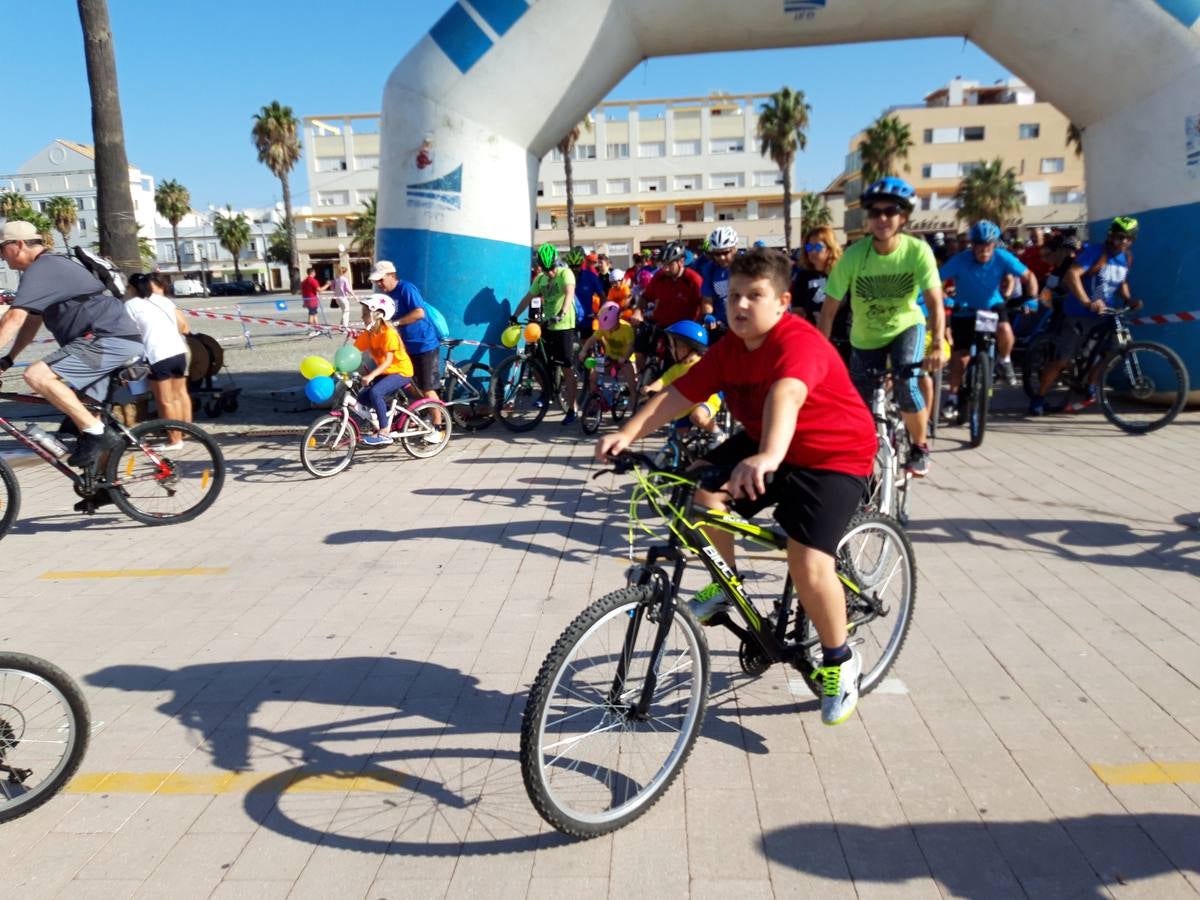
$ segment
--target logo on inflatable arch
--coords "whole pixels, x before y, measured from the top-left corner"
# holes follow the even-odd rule
[[[817,11],[825,8],[828,0],[784,0],[783,7],[785,14],[791,15],[796,20],[804,20],[814,18]]]
[[[428,181],[407,184],[407,207],[461,210],[462,201],[462,175],[463,167],[461,164],[446,175]]]

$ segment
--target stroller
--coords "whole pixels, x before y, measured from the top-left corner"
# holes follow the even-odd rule
[[[224,362],[223,348],[212,336],[190,332],[186,337],[189,353],[189,363],[187,375],[188,390],[196,407],[202,409],[208,418],[216,418],[225,413],[234,413],[238,410],[241,388],[236,387],[232,376]],[[214,387],[214,380],[224,368],[227,387]]]

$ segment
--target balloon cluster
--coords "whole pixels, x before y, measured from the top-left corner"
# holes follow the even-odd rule
[[[362,354],[358,349],[347,343],[336,352],[332,363],[322,357],[313,355],[305,358],[300,364],[300,372],[307,380],[305,387],[305,397],[314,404],[326,403],[333,397],[336,387],[335,374],[342,375],[357,371],[362,361]]]

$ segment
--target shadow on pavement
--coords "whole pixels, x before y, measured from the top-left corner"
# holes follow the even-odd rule
[[[891,826],[804,824],[777,829],[763,835],[763,854],[772,861],[812,875],[838,881],[896,885],[935,879],[949,896],[1004,900],[1017,896],[1107,898],[1142,879],[1178,872],[1200,875],[1200,816],[1150,814],[1141,816],[1095,815],[1055,821],[982,822],[978,821],[921,823]],[[1176,890],[1186,887],[1177,881]]]

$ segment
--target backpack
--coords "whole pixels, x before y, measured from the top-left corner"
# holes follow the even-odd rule
[[[72,248],[72,256],[100,281],[111,295],[122,300],[126,297],[127,282],[121,270],[110,260],[81,246],[77,245]]]
[[[438,310],[425,301],[421,302],[426,313],[426,317],[434,327],[440,341],[444,341],[449,339],[450,333],[447,322],[443,314]]]

